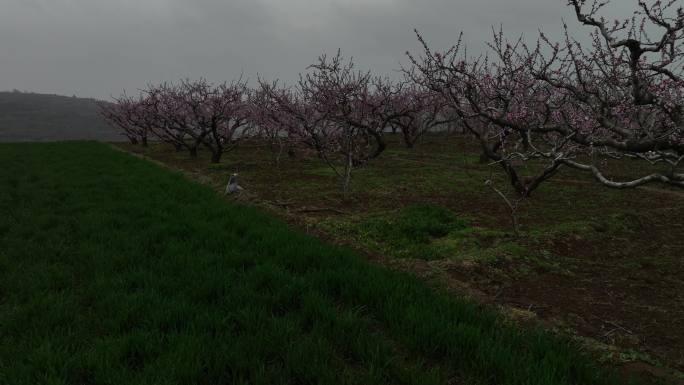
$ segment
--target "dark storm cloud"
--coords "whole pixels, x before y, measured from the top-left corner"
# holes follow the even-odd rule
[[[0,89],[14,89],[105,98],[126,89],[133,90],[147,83],[173,80],[183,77],[205,77],[213,81],[229,80],[242,74],[253,79],[258,74],[268,79],[277,77],[291,82],[322,52],[334,53],[340,47],[346,56],[354,56],[360,68],[371,68],[378,73],[388,73],[406,61],[404,51],[420,49],[412,29],[418,28],[434,47],[446,48],[454,43],[460,31],[465,31],[467,44],[477,51],[491,34],[491,26],[502,24],[511,35],[523,34],[533,39],[539,27],[552,36],[560,36],[563,17],[574,27],[574,20],[565,0],[485,0],[469,1],[447,0],[110,0],[0,0]],[[621,17],[629,13],[636,2],[621,0],[613,7]]]

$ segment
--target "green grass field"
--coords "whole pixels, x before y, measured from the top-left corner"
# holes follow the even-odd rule
[[[208,188],[186,181],[182,176],[97,143],[0,144],[0,384],[501,384],[617,384],[571,344],[538,330],[521,330],[500,319],[495,313],[436,290],[414,277],[377,266],[355,253],[290,230],[284,224],[252,208],[228,203]]]

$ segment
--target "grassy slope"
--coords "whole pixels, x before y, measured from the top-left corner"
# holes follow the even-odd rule
[[[223,202],[210,189],[190,183],[176,174],[95,143],[0,145],[0,308],[0,383],[87,384],[259,383],[263,384],[426,383],[511,384],[610,384],[572,346],[536,331],[523,332],[502,323],[490,312],[433,290],[413,278],[375,266],[353,253],[293,231],[256,210]]]

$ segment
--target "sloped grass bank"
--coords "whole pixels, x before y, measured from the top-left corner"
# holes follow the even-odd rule
[[[0,383],[7,384],[399,384],[616,384],[569,343],[539,331],[514,329],[488,310],[435,291],[413,277],[377,267],[351,251],[329,245],[291,229],[255,209],[225,202],[211,191],[159,167],[95,143],[0,144],[0,300]]]

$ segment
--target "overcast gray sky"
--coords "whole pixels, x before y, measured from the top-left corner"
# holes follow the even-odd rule
[[[368,68],[379,73],[388,73],[406,61],[405,50],[416,51],[420,48],[413,33],[414,28],[420,30],[433,47],[446,48],[452,44],[462,29],[472,51],[480,48],[483,40],[489,38],[491,26],[501,24],[512,34],[525,34],[533,39],[539,27],[552,36],[560,36],[562,18],[574,27],[576,23],[565,0],[0,0],[0,90],[14,89],[102,98],[143,87],[146,83],[203,77],[213,81],[229,80],[243,73],[252,80],[258,74],[267,79],[278,78],[291,82],[323,52],[334,53],[339,47],[345,56],[353,56],[359,68]],[[616,0],[614,6],[623,14],[634,9],[637,0]]]

